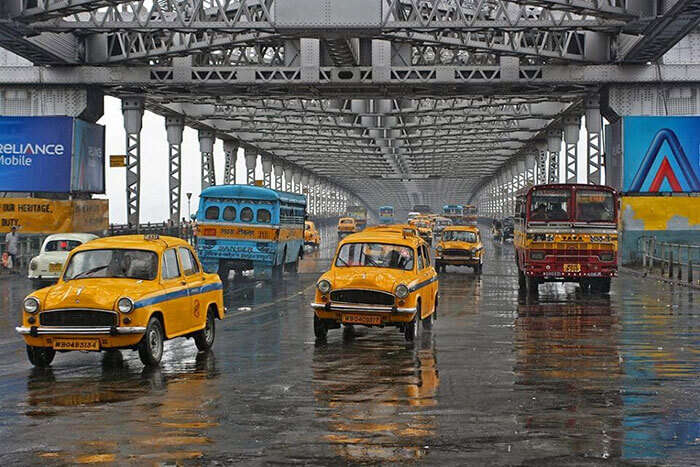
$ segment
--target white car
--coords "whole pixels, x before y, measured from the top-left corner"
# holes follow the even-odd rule
[[[57,280],[62,272],[63,266],[71,250],[93,239],[98,238],[96,235],[83,233],[50,234],[43,242],[39,255],[32,258],[28,270],[28,277],[36,288]]]

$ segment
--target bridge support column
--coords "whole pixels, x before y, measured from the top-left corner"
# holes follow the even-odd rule
[[[210,186],[216,185],[215,174],[215,170],[213,156],[213,150],[215,138],[215,133],[210,130],[199,130],[198,134],[201,157],[201,188],[202,190]]]
[[[299,184],[301,176],[301,172],[299,168],[295,168],[291,170],[292,192],[296,193],[300,193],[301,192]]]
[[[224,140],[225,166],[225,170],[223,182],[225,184],[236,184],[236,167],[239,145],[236,140]]]
[[[181,205],[181,144],[183,139],[184,121],[183,117],[169,116],[165,120],[165,124],[169,149],[169,204],[170,220],[174,223],[178,223],[180,219]]]
[[[533,150],[533,151],[526,155],[524,161],[526,172],[525,181],[525,185],[535,185],[536,183],[537,170],[538,156],[539,155],[537,150]]]
[[[245,158],[246,170],[246,184],[251,185],[255,185],[255,172],[257,161],[257,152],[249,148],[245,148],[244,154]]]
[[[279,191],[283,190],[283,181],[284,169],[282,164],[277,160],[273,168],[274,172],[275,182],[275,189]]]
[[[537,158],[536,163],[536,184],[543,184],[547,182],[547,171],[548,145],[546,140],[541,140],[536,143]]]
[[[285,185],[286,185],[285,191],[289,192],[293,192],[292,167],[285,167],[284,170]]]
[[[272,188],[272,157],[268,155],[261,155],[262,166],[263,172],[263,182],[264,186],[268,188]]]
[[[140,169],[141,165],[140,161],[141,153],[140,134],[142,127],[142,122],[144,111],[145,98],[142,96],[134,96],[122,98],[122,109],[124,120],[124,126],[126,134],[126,194],[127,222],[133,226],[138,226],[140,213]]]
[[[300,183],[301,181],[301,188],[300,190],[302,194],[306,197],[307,203],[307,209],[308,209],[310,202],[310,189],[309,182],[310,176],[308,172],[303,172],[302,171]]]
[[[572,116],[564,119],[565,121],[564,133],[565,147],[565,177],[566,183],[577,183],[578,177],[578,144],[581,120],[580,116]]]
[[[547,182],[550,183],[559,183],[559,160],[562,140],[561,129],[554,129],[547,132],[547,140],[549,155],[549,172]]]
[[[600,99],[599,95],[591,95],[586,97],[586,111],[585,118],[587,134],[587,183],[599,185],[603,183],[602,174],[603,163],[602,154],[602,140],[601,136],[602,122],[600,108]]]

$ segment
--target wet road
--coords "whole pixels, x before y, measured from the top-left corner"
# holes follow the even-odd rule
[[[2,465],[97,463],[134,464],[303,464],[376,463],[585,465],[629,463],[697,464],[700,457],[699,346],[700,293],[626,275],[614,281],[610,297],[581,295],[575,285],[542,285],[539,299],[527,299],[518,293],[512,246],[487,243],[487,258],[482,278],[475,278],[469,269],[450,268],[440,278],[440,314],[434,328],[409,345],[397,330],[359,329],[354,337],[331,331],[326,345],[314,345],[310,303],[315,279],[327,266],[336,238],[328,230],[321,250],[308,254],[298,275],[288,275],[273,287],[247,280],[233,283],[225,296],[230,315],[218,325],[214,351],[198,354],[191,340],[169,341],[161,369],[145,370],[135,352],[112,355],[70,353],[57,355],[51,370],[31,369],[21,340],[14,332],[21,300],[31,287],[26,280],[0,280],[0,439]]]

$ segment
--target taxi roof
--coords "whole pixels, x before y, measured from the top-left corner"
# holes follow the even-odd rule
[[[146,240],[144,235],[127,235],[123,236],[116,236],[100,238],[91,241],[76,248],[72,251],[102,249],[112,248],[139,249],[159,252],[169,247],[180,246],[190,245],[185,241],[176,237],[162,236],[154,240]]]
[[[348,220],[352,220],[354,223],[355,219],[351,217],[341,217],[340,219],[339,217],[339,222],[342,221]]]
[[[476,226],[464,225],[451,225],[453,226],[448,226],[444,228],[443,232],[448,231],[468,231],[478,233],[480,229]]]
[[[415,247],[424,242],[418,235],[410,235],[405,237],[400,233],[394,230],[389,230],[383,231],[380,229],[373,229],[368,231],[367,230],[349,235],[342,240],[341,239],[340,245],[348,243],[358,243],[362,242],[373,243],[386,243],[404,246],[411,246]]]

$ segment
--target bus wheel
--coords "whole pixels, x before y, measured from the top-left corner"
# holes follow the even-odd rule
[[[525,279],[527,292],[532,295],[537,295],[538,291],[538,285],[539,287],[538,280],[534,277],[530,276],[526,276]]]
[[[526,288],[526,277],[523,271],[519,269],[518,270],[518,281],[519,289],[522,290]]]
[[[224,263],[220,263],[218,270],[218,276],[219,274],[221,280],[225,287],[228,284],[230,271],[231,271],[231,267],[227,265]]]
[[[598,293],[607,294],[610,292],[611,284],[611,278],[598,278],[594,279],[591,285],[591,290]]]
[[[283,276],[283,265],[275,265],[273,266],[272,267],[272,279],[275,280],[281,280]]]

